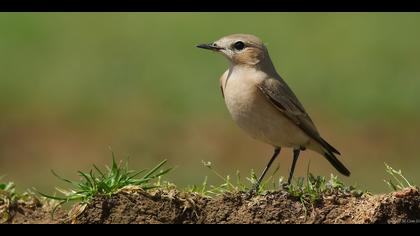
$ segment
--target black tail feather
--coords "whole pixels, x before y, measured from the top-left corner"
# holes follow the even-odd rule
[[[334,153],[340,155],[342,154],[325,140],[321,137],[320,138],[322,142],[321,145],[329,152],[333,153],[334,155]]]
[[[329,162],[342,174],[346,176],[350,176],[351,173],[350,172],[337,158],[332,152],[327,151],[327,152],[324,153],[324,155]]]

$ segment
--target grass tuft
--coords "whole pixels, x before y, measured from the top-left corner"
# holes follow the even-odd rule
[[[42,193],[38,193],[47,198],[60,201],[60,205],[68,202],[75,201],[83,203],[88,203],[94,196],[101,195],[110,196],[124,188],[132,186],[147,190],[158,186],[152,182],[155,180],[160,180],[160,177],[168,173],[172,168],[161,169],[166,164],[167,160],[164,160],[150,170],[133,171],[128,169],[128,161],[117,163],[115,159],[114,153],[112,153],[112,162],[111,167],[107,166],[105,171],[100,169],[95,164],[89,172],[77,171],[80,177],[80,181],[74,181],[63,178],[53,171],[52,170],[53,175],[72,186],[70,189],[56,188],[58,192],[62,194],[63,196],[50,195]],[[142,177],[138,177],[141,173],[145,173]]]
[[[361,196],[364,192],[364,191],[356,189],[356,187],[349,185],[345,185],[338,177],[331,174],[329,179],[323,176],[314,176],[313,174],[309,173],[306,178],[302,177],[298,178],[294,183],[286,187],[285,190],[294,197],[298,198],[300,202],[305,203],[314,203],[320,200],[325,196],[332,195],[340,195]]]
[[[10,214],[9,209],[18,204],[18,203],[25,202],[26,206],[27,205],[35,206],[42,201],[36,197],[34,193],[29,190],[19,194],[16,190],[16,186],[14,182],[10,182],[5,183],[0,181],[0,224],[6,222],[10,219]],[[0,176],[0,180],[3,178]]]
[[[279,169],[278,166],[269,177],[262,182],[256,194],[260,195],[270,191],[275,191],[281,189],[288,192],[292,196],[298,198],[301,203],[313,203],[323,198],[323,196],[334,194],[345,195],[360,196],[366,191],[359,190],[355,187],[344,184],[338,177],[331,174],[329,179],[322,176],[315,176],[308,172],[306,178],[302,177],[298,178],[289,185],[284,181],[284,177],[275,178],[275,176]],[[222,180],[222,184],[218,185],[209,185],[207,175],[200,186],[194,185],[187,188],[185,191],[190,192],[194,192],[202,195],[211,197],[226,193],[249,192],[258,180],[258,177],[252,169],[249,176],[245,178],[248,181],[244,182],[238,170],[236,173],[236,179],[234,182],[230,175],[224,176],[217,172],[214,168],[211,162],[203,162],[203,165],[211,171],[211,172]]]
[[[235,177],[234,179],[229,175],[224,176],[215,170],[211,162],[202,161],[204,167],[208,168],[211,172],[213,174],[219,178],[223,182],[219,185],[212,185],[208,184],[208,177],[206,176],[202,184],[197,186],[197,185],[188,186],[184,191],[197,193],[201,195],[209,197],[216,196],[221,194],[228,193],[248,192],[256,182],[257,182],[258,178],[254,170],[251,170],[250,175],[244,179],[246,179],[245,183],[239,171],[236,171]],[[262,182],[258,191],[258,195],[270,189],[269,186],[274,187],[277,185],[274,181],[274,176],[277,172],[279,168],[276,168],[272,175]]]
[[[7,201],[12,201],[16,200],[17,196],[18,196],[15,189],[15,185],[13,182],[10,182],[6,183],[0,183],[0,204],[4,204]]]
[[[386,163],[384,163],[386,168],[386,172],[394,179],[384,180],[384,181],[389,187],[392,191],[396,191],[401,190],[407,188],[412,188],[415,186],[413,185],[412,185],[402,173],[401,169],[397,171],[390,166]],[[394,182],[395,180],[395,184]]]
[[[15,202],[17,198],[17,194],[15,189],[15,185],[12,181],[7,183],[0,183],[0,223],[3,223],[8,221],[10,217],[9,211],[9,207]]]

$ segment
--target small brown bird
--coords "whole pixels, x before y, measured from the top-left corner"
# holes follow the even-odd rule
[[[274,153],[259,178],[253,189],[257,190],[268,169],[279,154],[282,147],[293,148],[293,160],[288,179],[288,184],[290,184],[298,157],[301,150],[309,149],[322,154],[342,175],[349,176],[350,172],[337,158],[335,154],[340,155],[339,151],[321,137],[313,122],[296,96],[277,72],[269,56],[267,48],[259,38],[253,35],[245,34],[234,34],[222,38],[210,44],[201,44],[197,47],[221,53],[230,61],[229,69],[221,76],[220,81],[221,90],[227,107],[234,121],[253,138],[274,146]]]

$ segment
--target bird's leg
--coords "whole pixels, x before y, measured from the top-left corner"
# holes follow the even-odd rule
[[[298,159],[300,153],[300,149],[297,149],[293,150],[293,160],[291,168],[289,175],[288,181],[287,182],[289,186],[291,184],[291,182],[295,168],[296,163]]]
[[[273,162],[279,154],[281,150],[281,148],[279,147],[275,147],[273,155],[267,165],[264,169],[261,175],[254,186],[253,187],[250,192],[251,193],[257,192],[262,181],[265,175],[272,164]]]

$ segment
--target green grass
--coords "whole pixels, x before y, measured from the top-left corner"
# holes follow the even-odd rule
[[[309,173],[306,178],[300,177],[293,183],[285,189],[293,196],[298,198],[300,202],[305,203],[313,203],[320,200],[325,196],[334,195],[361,196],[365,191],[358,189],[354,186],[344,184],[338,177],[331,174],[329,179],[324,176],[314,176],[313,174]]]
[[[9,218],[9,212],[8,210],[10,205],[16,200],[17,196],[15,188],[15,184],[13,182],[10,182],[6,183],[0,183],[0,223],[2,223],[6,222]]]
[[[167,181],[161,181],[161,177],[170,171],[173,168],[161,169],[165,164],[166,159],[157,165],[140,178],[136,177],[147,170],[142,170],[137,172],[129,170],[127,161],[117,164],[113,154],[112,165],[106,172],[100,170],[95,164],[93,169],[86,173],[78,171],[81,178],[79,181],[72,181],[61,177],[54,172],[53,173],[56,177],[72,185],[73,188],[66,190],[59,188],[56,189],[64,196],[55,196],[39,193],[45,197],[63,202],[64,203],[74,201],[86,203],[95,196],[100,195],[110,196],[125,188],[132,186],[138,187],[147,190],[158,187],[162,189],[177,188],[176,185]],[[348,186],[339,180],[337,176],[331,175],[329,179],[321,176],[315,176],[309,173],[307,174],[306,178],[298,178],[287,187],[283,177],[276,178],[275,176],[279,168],[276,168],[271,175],[264,179],[256,193],[260,195],[272,191],[283,189],[290,193],[293,197],[297,197],[302,203],[312,203],[321,199],[323,195],[337,193],[344,194],[361,195],[363,192],[352,186]],[[213,197],[228,193],[249,192],[257,181],[258,177],[252,169],[249,175],[243,178],[238,170],[233,178],[229,175],[224,176],[215,170],[211,162],[204,162],[203,160],[202,164],[223,182],[218,185],[209,184],[207,175],[201,185],[194,185],[186,187],[181,191],[197,193],[203,196],[209,197]]]
[[[208,183],[208,179],[207,175],[201,185],[196,185],[188,186],[184,191],[198,193],[204,196],[209,196],[207,197],[215,196],[226,193],[242,192],[246,192],[250,191],[252,187],[257,183],[258,178],[254,170],[251,170],[249,176],[245,177],[245,182],[239,171],[236,171],[234,179],[229,175],[224,176],[214,169],[211,162],[202,161],[203,165],[211,171],[211,173],[218,177],[223,183],[219,185],[213,185]],[[257,189],[257,194],[261,194],[267,191],[275,189],[281,185],[283,179],[282,177],[276,181],[274,176],[277,172],[279,168],[276,168],[271,176],[262,181],[258,190]]]
[[[111,167],[106,167],[106,171],[100,170],[95,164],[89,172],[77,171],[81,178],[77,181],[72,181],[64,178],[58,175],[53,171],[54,176],[73,186],[69,189],[57,188],[55,189],[64,196],[50,195],[43,193],[38,193],[47,198],[60,201],[61,204],[73,201],[87,203],[94,197],[98,195],[110,196],[125,188],[134,187],[146,190],[157,188],[165,189],[178,187],[174,184],[167,181],[161,181],[161,177],[168,173],[173,168],[163,168],[167,161],[164,160],[148,171],[144,169],[140,171],[129,170],[128,161],[121,161],[118,165],[115,159],[114,153],[112,153],[112,162]],[[356,188],[355,186],[347,185],[336,176],[331,174],[329,178],[322,176],[316,176],[311,173],[307,172],[306,177],[299,177],[294,179],[290,185],[287,185],[283,177],[277,177],[275,176],[279,168],[276,168],[270,176],[264,179],[256,193],[258,195],[263,195],[270,191],[283,190],[287,191],[291,196],[298,198],[300,202],[312,204],[322,199],[323,196],[334,195],[360,196],[367,192]],[[252,169],[248,177],[243,178],[238,170],[233,178],[229,175],[225,176],[216,171],[211,162],[202,161],[203,165],[223,182],[218,185],[208,184],[208,176],[205,177],[201,185],[194,185],[186,187],[181,191],[196,193],[208,197],[212,197],[227,193],[249,192],[256,182],[258,178],[255,172]],[[402,175],[401,170],[397,171],[385,163],[386,168],[386,172],[392,176],[394,180],[384,180],[393,191],[395,191],[414,186]],[[10,182],[7,184],[0,184],[0,203],[15,200],[17,196],[14,183]],[[145,173],[142,177],[138,177],[141,173]]]
[[[148,172],[146,169],[136,172],[128,169],[128,161],[121,162],[117,164],[114,154],[112,154],[112,162],[111,167],[107,166],[105,171],[100,169],[95,165],[93,165],[93,169],[88,172],[77,171],[81,179],[77,181],[74,181],[63,178],[52,171],[53,174],[58,178],[73,186],[69,189],[56,188],[57,190],[62,196],[51,195],[40,193],[44,197],[60,201],[60,205],[69,202],[74,201],[84,203],[88,203],[94,196],[101,195],[110,196],[127,187],[137,187],[146,190],[159,186],[153,182],[160,179],[160,177],[168,173],[173,168],[162,169],[167,161],[165,160],[161,162],[150,170]],[[138,177],[141,173],[146,173],[142,176]]]
[[[403,175],[401,170],[398,170],[398,171],[394,169],[390,166],[388,164],[384,163],[386,168],[386,172],[392,177],[392,179],[384,180],[384,181],[392,191],[396,191],[401,190],[407,188],[412,188],[415,186],[414,185],[410,183],[404,175]]]
[[[15,189],[15,185],[13,182],[9,182],[7,183],[0,183],[0,204],[2,204],[7,201],[13,201],[17,198],[17,194]]]
[[[290,185],[287,185],[283,177],[275,178],[278,168],[277,167],[271,175],[262,182],[256,194],[264,194],[267,192],[282,189],[286,191],[292,196],[297,198],[302,204],[312,204],[320,200],[325,196],[333,195],[342,196],[361,196],[369,192],[359,189],[352,185],[347,185],[336,176],[331,174],[329,178],[322,176],[316,176],[308,171],[306,177],[301,177],[294,179]],[[187,187],[184,191],[198,193],[204,196],[212,197],[227,193],[249,192],[258,179],[253,169],[244,183],[238,170],[234,179],[229,175],[224,176],[215,170],[211,162],[203,162],[203,165],[223,182],[219,185],[213,185],[208,183],[208,177],[206,176],[202,184]],[[392,191],[398,191],[407,188],[412,188],[416,186],[410,183],[400,170],[397,171],[385,163],[386,171],[394,180],[389,179],[384,181]]]
[[[275,176],[279,168],[276,168],[271,175],[264,180],[255,194],[258,195],[263,195],[270,192],[282,190],[285,191],[298,200],[302,205],[305,212],[307,212],[307,206],[312,205],[321,200],[325,197],[333,195],[338,196],[353,196],[357,197],[369,192],[358,189],[355,186],[347,185],[338,178],[338,177],[331,174],[329,179],[323,176],[315,176],[307,171],[306,177],[295,178],[289,186],[282,176],[277,178]],[[223,182],[219,185],[212,185],[208,183],[208,177],[206,176],[202,184],[187,187],[184,191],[196,193],[208,197],[213,197],[228,193],[237,193],[244,192],[248,194],[258,180],[257,176],[253,170],[251,170],[250,175],[243,180],[238,170],[236,173],[236,178],[234,179],[229,175],[224,176],[214,169],[211,162],[203,162],[203,165],[207,168]]]
[[[14,205],[20,201],[24,201],[28,204],[33,204],[42,201],[36,197],[35,193],[32,192],[28,190],[22,193],[18,193],[16,190],[16,186],[14,182],[8,181],[10,182],[0,182],[0,223],[8,222],[7,221],[10,216],[9,212],[9,208]],[[0,177],[1,181],[2,177]]]
[[[360,190],[353,186],[344,184],[338,177],[331,174],[330,179],[323,176],[315,176],[307,171],[307,177],[300,177],[292,181],[291,185],[287,185],[283,177],[276,178],[275,176],[279,168],[276,168],[271,175],[264,180],[255,194],[264,194],[270,191],[275,191],[281,189],[285,190],[292,196],[298,198],[301,203],[313,203],[322,199],[323,196],[334,194],[341,195],[361,196],[365,191]],[[236,178],[232,179],[231,175],[223,176],[215,170],[210,162],[203,162],[203,165],[207,168],[223,182],[219,185],[214,185],[208,184],[208,178],[206,177],[201,185],[194,185],[187,188],[186,191],[198,193],[202,195],[211,197],[226,193],[249,192],[258,180],[257,176],[253,170],[251,170],[250,175],[245,178],[247,182],[244,182],[238,170],[236,173]]]
[[[164,160],[149,170],[134,171],[129,169],[128,164],[128,160],[117,163],[113,152],[111,167],[107,166],[105,170],[102,170],[95,165],[89,172],[78,171],[80,178],[78,181],[74,181],[66,179],[58,175],[52,170],[53,175],[72,186],[70,189],[56,188],[62,196],[50,195],[43,193],[38,193],[50,201],[56,201],[58,204],[49,204],[54,206],[53,215],[58,206],[70,202],[76,202],[81,203],[72,209],[73,215],[80,213],[92,198],[99,195],[106,196],[110,196],[124,189],[138,189],[149,190],[157,188],[162,190],[175,189],[180,189],[174,184],[167,181],[162,181],[162,177],[174,168],[163,168],[168,160]],[[325,197],[332,196],[342,197],[353,196],[359,197],[369,192],[361,190],[351,185],[347,185],[336,176],[331,174],[329,178],[322,176],[315,176],[309,172],[309,167],[305,177],[299,177],[294,179],[290,185],[287,185],[283,177],[276,177],[279,168],[276,168],[269,177],[264,180],[255,194],[258,195],[264,195],[270,192],[282,190],[294,197],[303,205],[305,212],[307,206],[315,204]],[[251,170],[249,176],[243,178],[238,170],[233,178],[229,175],[225,176],[216,171],[212,163],[203,161],[203,165],[214,175],[218,177],[223,183],[217,185],[209,184],[207,175],[202,184],[189,186],[181,190],[188,193],[196,193],[202,196],[209,197],[214,197],[229,193],[248,193],[255,184],[258,178],[255,172]],[[9,217],[8,209],[10,205],[15,203],[20,200],[28,201],[29,197],[34,197],[35,195],[29,191],[22,194],[17,193],[13,182],[0,183],[0,222],[6,222]],[[396,170],[385,163],[386,171],[393,179],[384,180],[391,190],[396,191],[415,186],[403,175],[401,170]]]

